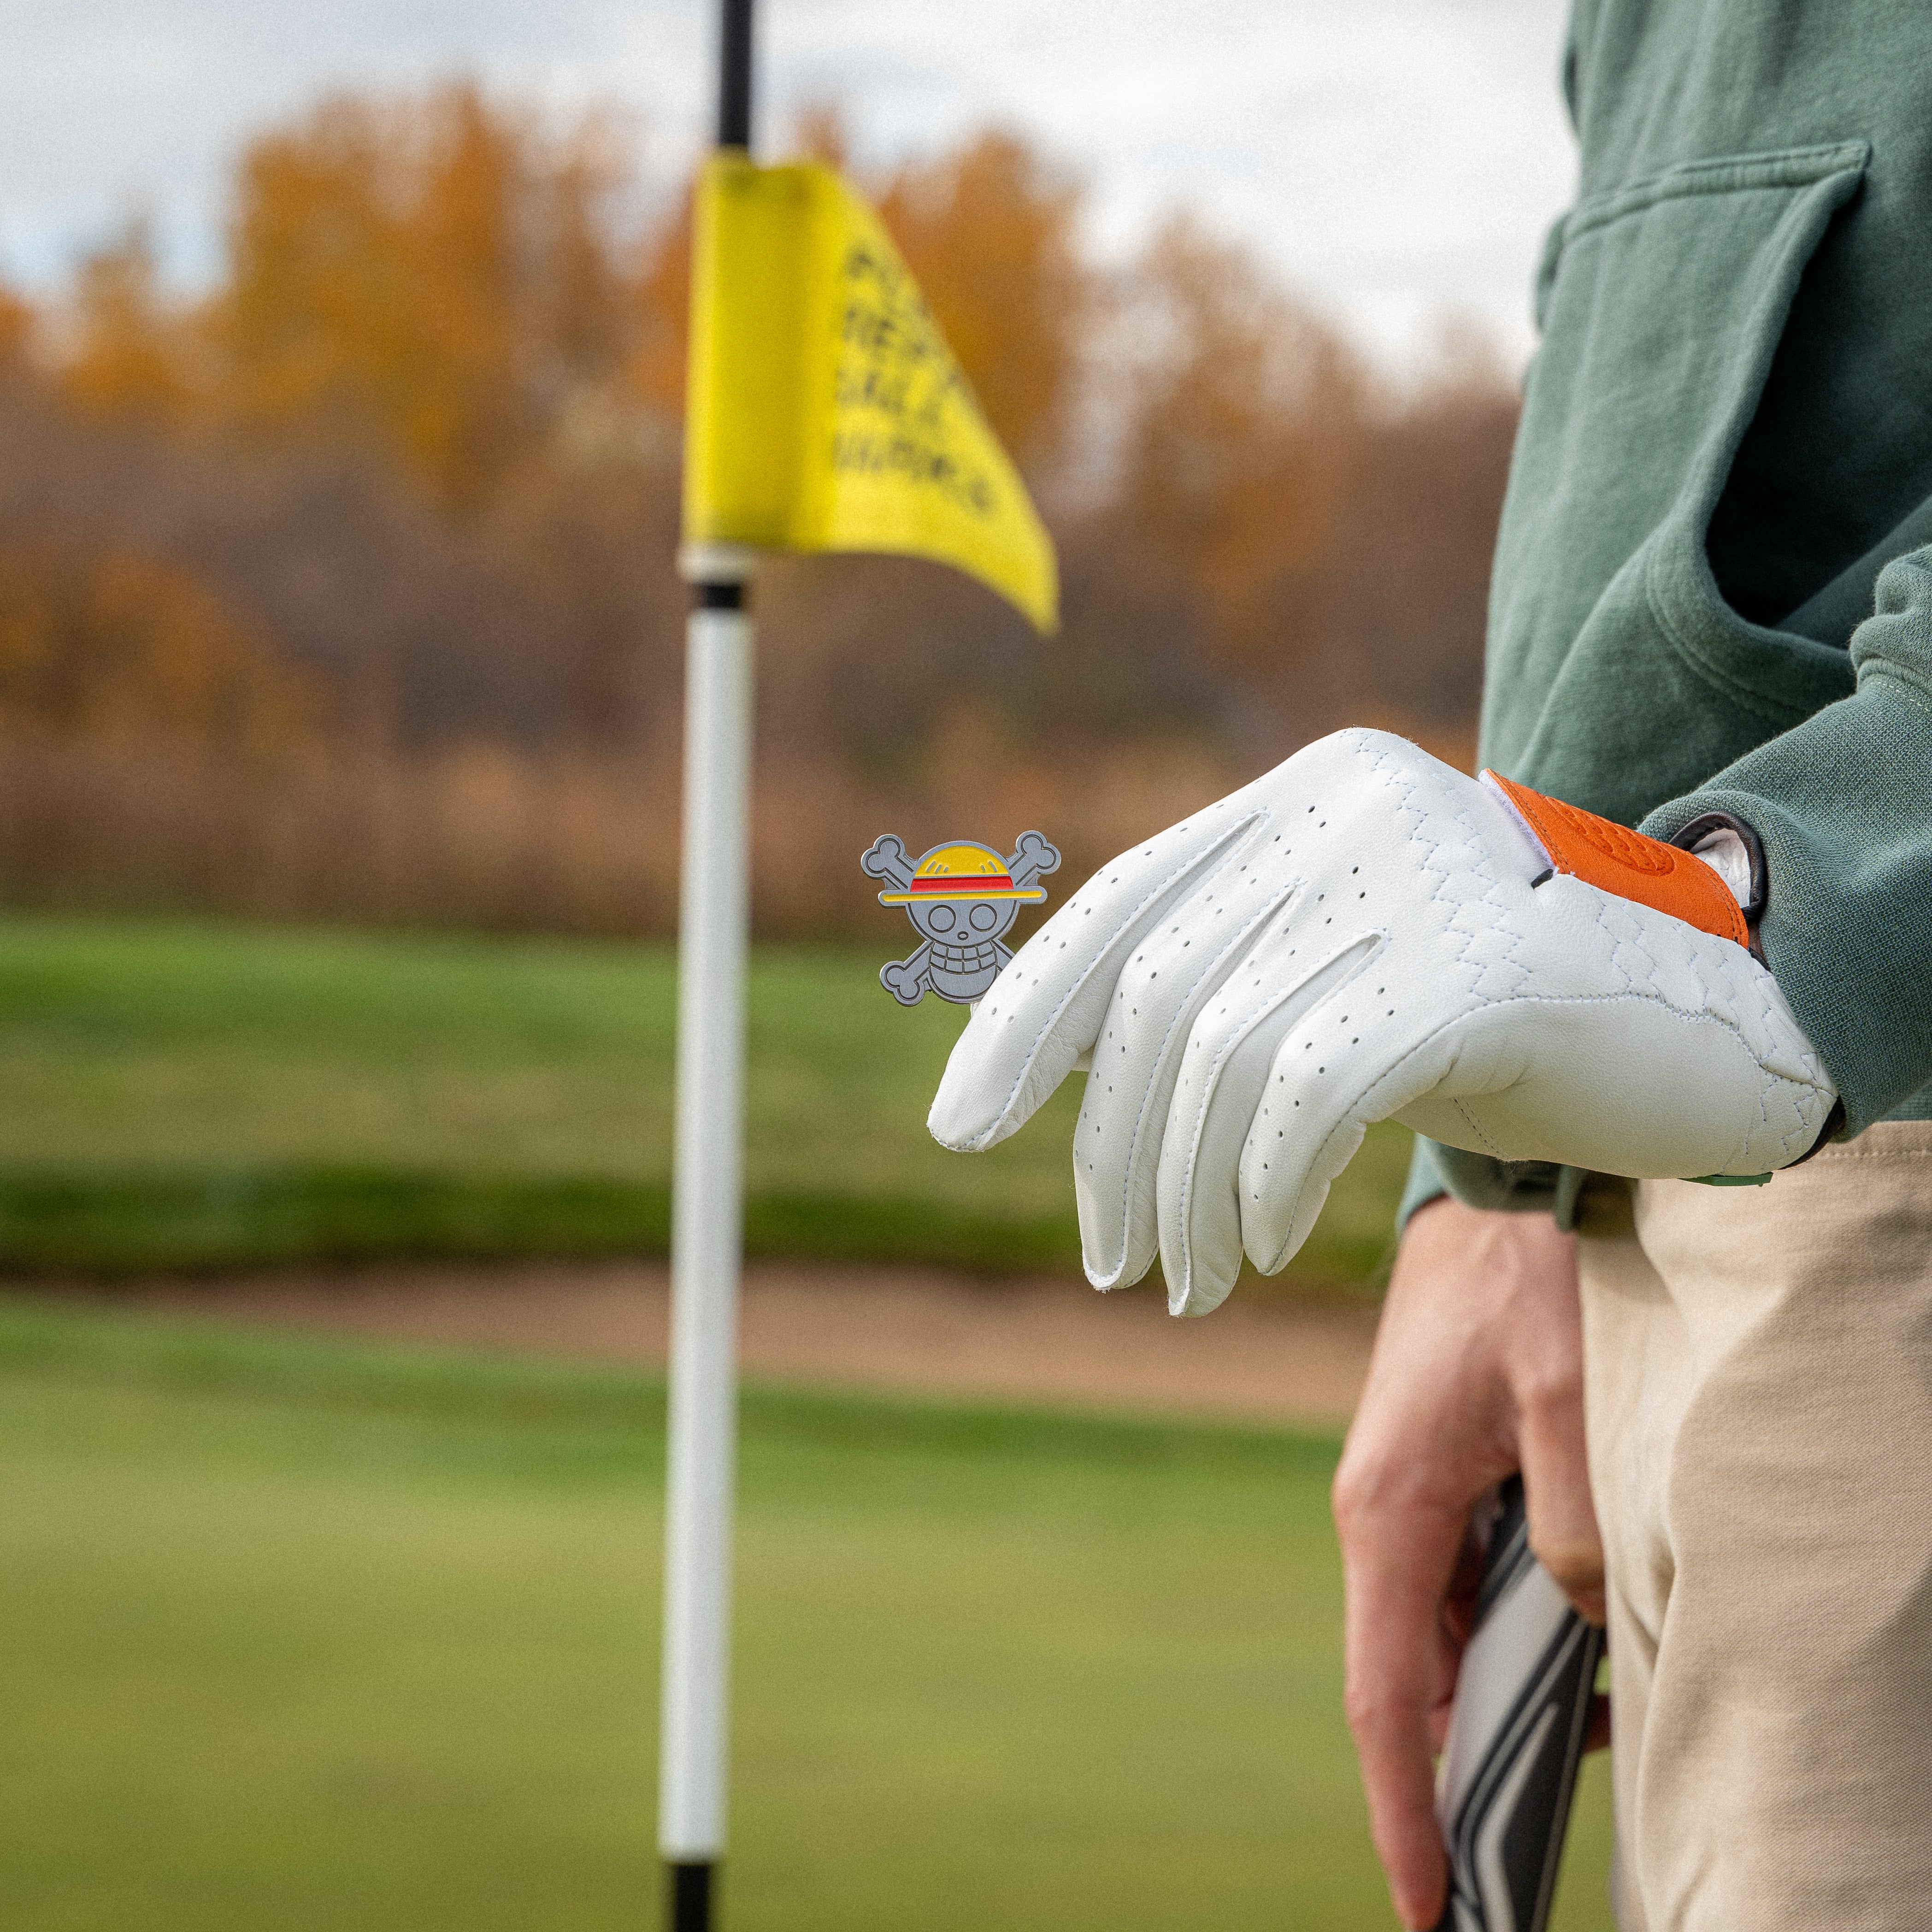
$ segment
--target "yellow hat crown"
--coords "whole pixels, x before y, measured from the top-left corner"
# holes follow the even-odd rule
[[[932,848],[916,863],[908,890],[881,892],[880,904],[904,905],[944,902],[950,900],[1036,903],[1045,898],[1045,890],[1036,886],[1016,886],[1009,870],[1009,862],[991,848],[974,842],[955,842]]]

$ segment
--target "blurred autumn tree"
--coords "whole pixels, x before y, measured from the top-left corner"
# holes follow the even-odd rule
[[[37,320],[34,307],[13,291],[0,286],[0,371],[16,375],[25,365],[32,349]]]
[[[83,260],[52,314],[0,290],[0,892],[20,898],[152,892],[246,909],[636,929],[669,916],[684,592],[674,572],[690,233],[686,200],[644,194],[621,122],[597,112],[562,121],[459,83],[410,98],[336,97],[252,142],[238,162],[223,273],[194,299],[169,291],[140,221]],[[934,566],[885,558],[773,559],[761,579],[760,916],[769,927],[820,928],[856,915],[850,856],[888,818],[909,831],[1052,821],[1076,870],[1340,723],[1368,718],[1462,752],[1472,737],[1488,562],[1516,409],[1512,386],[1478,341],[1450,341],[1438,366],[1397,390],[1243,250],[1177,217],[1124,266],[1102,269],[1083,251],[1081,183],[1018,134],[994,129],[878,176],[855,171],[906,255],[991,422],[1033,481],[1062,554],[1064,632],[1044,646],[990,592]],[[801,145],[851,166],[836,112],[802,124]],[[55,878],[66,850],[87,853],[85,889]]]
[[[290,664],[268,637],[181,563],[126,550],[103,553],[86,544],[50,537],[0,548],[0,722],[14,731],[121,742],[157,735],[194,740],[235,754],[270,756],[314,739],[326,713],[318,681]]]
[[[545,442],[573,402],[610,379],[625,346],[628,289],[611,247],[606,210],[622,173],[609,128],[593,116],[552,142],[531,117],[490,106],[472,86],[456,86],[421,101],[328,100],[296,128],[259,140],[242,158],[231,223],[230,274],[207,317],[222,361],[222,406],[237,423],[264,435],[372,441],[452,509],[473,509]]]
[[[1069,428],[1088,332],[1097,318],[1095,278],[1078,251],[1078,188],[1017,136],[996,129],[929,163],[910,163],[889,177],[878,199],[879,212],[928,300],[992,428],[1024,471],[1036,476],[1060,453]]]
[[[1318,587],[1350,568],[1354,486],[1372,437],[1371,382],[1358,360],[1316,316],[1270,282],[1251,260],[1182,217],[1170,221],[1120,278],[1114,295],[1114,357],[1124,404],[1111,486],[1078,535],[1088,579],[1103,584],[1114,633],[1137,656],[1178,652],[1203,667],[1203,697],[1238,695],[1238,706],[1213,721],[1243,740],[1279,729],[1273,718],[1251,734],[1257,688],[1299,686],[1321,675],[1328,640],[1310,617]]]
[[[160,288],[151,227],[145,218],[136,218],[106,246],[83,257],[76,272],[74,299],[75,329],[72,346],[58,370],[60,390],[80,410],[94,416],[164,424],[185,422],[194,403],[194,323],[172,310]]]
[[[1480,680],[1489,565],[1517,410],[1514,388],[1477,341],[1453,338],[1443,365],[1413,392],[1389,394],[1330,324],[1271,281],[1251,259],[1182,217],[1162,227],[1116,288],[1114,357],[1125,409],[1112,487],[1074,539],[1129,632],[1152,617],[1165,644],[1214,668],[1219,733],[1257,760],[1346,722],[1366,719],[1431,734],[1442,748],[1466,755]]]

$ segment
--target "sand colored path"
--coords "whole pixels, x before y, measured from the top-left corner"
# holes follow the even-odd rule
[[[929,1270],[867,1270],[769,1264],[747,1270],[741,1335],[746,1373],[769,1381],[1325,1426],[1345,1423],[1360,1395],[1376,1319],[1373,1310],[1235,1298],[1208,1318],[1181,1322],[1167,1316],[1157,1288],[1100,1295],[1078,1281],[1054,1278],[990,1283]],[[668,1324],[668,1279],[661,1264],[599,1267],[300,1271],[205,1282],[158,1282],[115,1290],[116,1300],[337,1333],[652,1364],[664,1360]]]

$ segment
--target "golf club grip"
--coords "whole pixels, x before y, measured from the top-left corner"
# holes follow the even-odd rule
[[[1449,1895],[1436,1932],[1545,1932],[1603,1647],[1603,1633],[1578,1616],[1529,1550],[1522,1481],[1513,1476],[1499,1492],[1500,1512],[1490,1538],[1474,1625],[1462,1663],[1438,1780],[1437,1807],[1451,1866]]]

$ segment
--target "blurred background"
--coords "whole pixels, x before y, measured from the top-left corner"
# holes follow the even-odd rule
[[[650,1922],[656,1602],[684,592],[675,574],[690,172],[700,152],[711,18],[699,4],[251,8],[94,0],[57,10],[0,5],[0,1541],[7,1544],[0,1888],[17,1928],[592,1926]],[[969,23],[877,0],[770,0],[763,146],[836,160],[878,203],[1060,546],[1065,629],[1047,645],[976,584],[901,560],[775,560],[760,578],[738,1778],[726,1922],[748,1929],[1386,1924],[1340,1711],[1339,1598],[1324,1488],[1371,1336],[1408,1136],[1372,1134],[1294,1268],[1198,1328],[1167,1329],[1156,1283],[1102,1303],[1079,1286],[1063,1094],[1028,1133],[970,1162],[932,1146],[922,1117],[958,1014],[897,1010],[875,973],[911,939],[856,868],[874,836],[1054,838],[1056,898],[1102,860],[1344,723],[1378,724],[1465,764],[1473,751],[1488,566],[1515,420],[1535,248],[1568,190],[1552,0],[982,8]],[[1564,1923],[1602,1924],[1603,1794],[1589,1787]]]
[[[688,241],[682,191],[646,196],[621,115],[554,112],[456,80],[406,94],[337,94],[243,143],[220,212],[221,250],[205,285],[170,286],[152,219],[128,216],[42,293],[10,290],[0,310],[0,884],[16,905],[662,937],[674,920],[682,592],[674,574]],[[757,923],[774,938],[878,929],[852,866],[878,825],[1052,824],[1076,873],[1342,722],[1376,721],[1466,757],[1474,727],[1488,560],[1516,413],[1514,365],[1476,321],[1448,319],[1416,361],[1384,368],[1244,245],[1178,208],[1116,262],[1087,248],[1083,176],[1034,136],[997,127],[876,172],[860,169],[1005,444],[1018,455],[1058,540],[1066,588],[1064,634],[1044,649],[994,597],[916,563],[839,559],[778,562],[762,584]],[[788,145],[850,161],[846,116],[832,106],[802,112]]]

